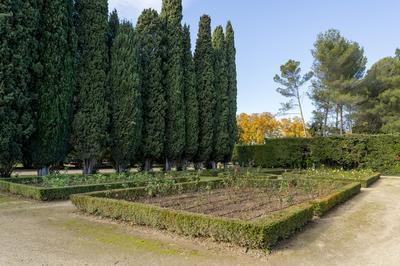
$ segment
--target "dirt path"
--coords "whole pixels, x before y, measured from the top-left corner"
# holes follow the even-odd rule
[[[283,243],[271,255],[265,255],[258,252],[245,253],[246,250],[204,240],[196,240],[176,236],[172,234],[141,227],[131,226],[93,218],[75,213],[74,207],[68,202],[42,203],[27,201],[8,195],[0,194],[0,265],[308,265],[399,265],[400,259],[400,179],[385,178],[371,188],[365,190],[355,198],[309,226],[290,241]]]

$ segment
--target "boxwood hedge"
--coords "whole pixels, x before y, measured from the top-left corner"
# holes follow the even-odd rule
[[[400,174],[400,135],[352,135],[346,136],[323,137],[307,139],[296,138],[288,139],[272,139],[266,140],[266,145],[237,145],[234,152],[233,161],[242,165],[246,165],[269,168],[304,168],[314,166],[320,166],[335,167],[347,169],[369,168],[382,173],[389,174]]]
[[[315,215],[321,215],[338,204],[343,202],[360,191],[360,183],[354,183],[345,186],[331,195],[316,201],[312,201],[290,207],[254,221],[247,221],[236,219],[231,219],[164,208],[132,201],[141,196],[145,196],[148,191],[144,188],[137,188],[75,195],[71,196],[72,201],[79,210],[92,214],[156,228],[166,230],[193,237],[208,237],[217,241],[228,242],[251,248],[272,248],[279,240],[288,238],[312,220]],[[195,191],[205,188],[217,188],[223,184],[220,180],[205,182],[193,182],[178,184],[168,193]]]
[[[141,181],[119,182],[115,183],[95,184],[82,185],[62,187],[52,188],[41,187],[33,185],[34,184],[40,182],[40,178],[36,177],[30,178],[20,178],[0,179],[0,190],[1,190],[33,199],[42,201],[46,201],[61,200],[69,199],[70,195],[75,194],[114,189],[129,188],[145,186],[148,183],[145,181]],[[174,179],[176,183],[183,182],[187,182],[189,178],[185,178],[180,178]]]

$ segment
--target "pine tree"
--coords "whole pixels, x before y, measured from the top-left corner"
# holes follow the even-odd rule
[[[140,85],[139,70],[139,52],[136,43],[135,34],[132,24],[128,22],[123,22],[119,27],[111,52],[111,67],[110,71],[111,97],[111,102],[110,106],[111,112],[111,130],[110,134],[111,144],[111,155],[117,171],[121,172],[125,171],[137,154],[140,146],[142,129],[142,109]]]
[[[185,132],[186,139],[185,143],[184,156],[185,166],[187,161],[193,160],[197,153],[198,147],[198,137],[199,133],[198,114],[199,110],[196,87],[195,84],[195,75],[193,57],[191,47],[190,30],[189,26],[185,25],[183,29],[183,45],[184,51],[183,60],[184,82],[184,92],[185,114],[185,126],[186,134]]]
[[[218,26],[215,30],[213,36],[214,60],[214,85],[216,98],[215,115],[213,154],[212,159],[215,163],[220,162],[225,162],[225,157],[230,151],[229,117],[230,113],[228,93],[228,86],[227,67],[225,38],[222,26]]]
[[[70,138],[70,128],[72,117],[73,97],[75,86],[75,82],[74,78],[75,74],[76,38],[73,19],[73,7],[72,2],[61,0],[44,1],[43,9],[41,11],[41,26],[39,60],[42,67],[42,73],[37,77],[36,90],[37,97],[36,110],[36,131],[32,140],[32,159],[33,165],[39,168],[38,173],[39,176],[48,174],[49,166],[63,161],[66,155]],[[53,19],[57,16],[57,20]]]
[[[14,166],[18,161],[22,160],[24,146],[32,133],[34,128],[31,107],[34,96],[31,89],[34,75],[40,68],[37,63],[38,51],[38,43],[36,39],[39,30],[40,8],[40,2],[36,0],[3,0],[0,5],[0,13],[8,15],[0,16],[0,130],[0,176],[10,176]]]
[[[237,124],[236,120],[237,106],[237,83],[236,60],[235,35],[231,22],[229,21],[226,27],[226,47],[227,65],[228,87],[229,111],[229,121],[230,147],[229,151],[225,157],[225,162],[229,162],[231,159],[233,150],[235,145],[237,141]]]
[[[165,37],[164,43],[165,47],[165,56],[163,64],[166,102],[167,102],[165,137],[165,141],[166,171],[171,170],[171,162],[181,159],[185,145],[185,127],[184,96],[183,89],[184,84],[183,67],[183,54],[182,27],[181,23],[182,19],[182,0],[163,0],[162,12],[160,16],[164,27]]]
[[[211,35],[211,19],[208,15],[203,15],[200,20],[198,36],[194,59],[195,64],[196,80],[199,108],[199,147],[197,157],[197,161],[199,163],[208,161],[211,157],[213,149],[214,125],[214,110],[215,106],[214,87],[213,51]]]
[[[145,9],[139,18],[136,29],[138,40],[138,45],[141,57],[140,62],[142,85],[143,116],[142,147],[142,153],[145,160],[145,170],[150,170],[153,160],[159,160],[164,154],[165,130],[165,121],[166,107],[165,92],[162,83],[162,52],[161,48],[162,38],[162,26],[161,21],[156,11],[151,9]]]
[[[107,35],[108,31],[108,7],[107,0],[90,1],[88,0],[76,0],[78,44],[78,76],[77,87],[78,91],[73,124],[73,142],[75,151],[77,155],[83,162],[85,174],[90,174],[94,172],[94,168],[96,164],[96,160],[101,158],[107,137],[108,115],[106,98],[107,78],[106,74],[108,61]]]

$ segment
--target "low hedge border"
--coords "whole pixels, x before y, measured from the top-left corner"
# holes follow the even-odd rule
[[[362,188],[367,188],[374,184],[376,182],[381,178],[381,174],[375,174],[375,175],[360,179],[355,179],[337,178],[323,177],[307,177],[307,178],[323,180],[326,179],[331,179],[335,181],[342,182],[350,183],[357,182],[361,183]],[[299,177],[304,179],[305,178],[300,175],[302,174],[293,174],[294,176],[298,175]]]
[[[42,201],[46,201],[63,200],[69,199],[71,195],[76,194],[86,193],[96,191],[112,190],[114,189],[129,188],[140,187],[144,186],[148,183],[144,181],[137,181],[121,182],[100,184],[71,186],[64,187],[50,188],[34,186],[27,184],[21,184],[20,182],[25,182],[30,181],[35,182],[39,179],[36,177],[32,178],[14,179],[6,179],[0,180],[0,190],[19,195],[29,198]],[[187,182],[189,178],[178,178],[174,180],[178,183],[183,182]]]
[[[233,243],[237,245],[252,248],[270,248],[276,245],[280,240],[288,238],[307,224],[317,215],[321,215],[333,207],[349,198],[360,190],[360,183],[355,183],[344,187],[323,199],[295,205],[254,221],[245,221],[237,219],[231,219],[170,209],[162,208],[153,205],[134,202],[126,200],[134,200],[147,194],[145,188],[139,188],[109,191],[94,193],[72,195],[71,200],[78,209],[87,213],[132,223],[169,231],[188,236],[197,237],[208,237],[217,241]],[[217,188],[223,183],[221,179],[208,182],[193,182],[177,184],[169,194],[172,194],[177,191],[183,192],[194,191],[204,188]]]
[[[359,193],[360,193],[361,189],[361,183],[357,182],[353,182],[353,183],[346,185],[343,187],[337,190],[333,193],[329,195],[313,201],[314,210],[314,214],[315,216],[320,217],[336,206],[347,201]]]

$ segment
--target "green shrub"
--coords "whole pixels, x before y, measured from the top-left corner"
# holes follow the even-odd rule
[[[361,188],[361,184],[359,183],[352,183],[345,186],[331,194],[322,198],[318,199],[313,202],[314,210],[314,215],[320,217],[334,207],[348,200],[360,192]]]
[[[245,166],[249,166],[273,168],[304,168],[312,166],[326,166],[335,168],[352,169],[357,169],[370,168],[376,171],[388,174],[400,174],[400,135],[351,135],[349,136],[338,136],[321,138],[305,139],[280,139],[268,140],[265,145],[257,145],[251,146],[241,145],[235,146],[233,161]]]
[[[86,193],[96,191],[119,189],[125,188],[142,187],[148,185],[151,180],[141,180],[109,183],[95,184],[77,185],[61,187],[44,187],[36,185],[41,182],[41,178],[34,177],[36,178],[10,179],[0,180],[0,190],[23,196],[37,200],[45,201],[62,200],[69,199],[72,194]],[[191,179],[185,178],[178,178],[171,181],[177,183],[189,181]]]

